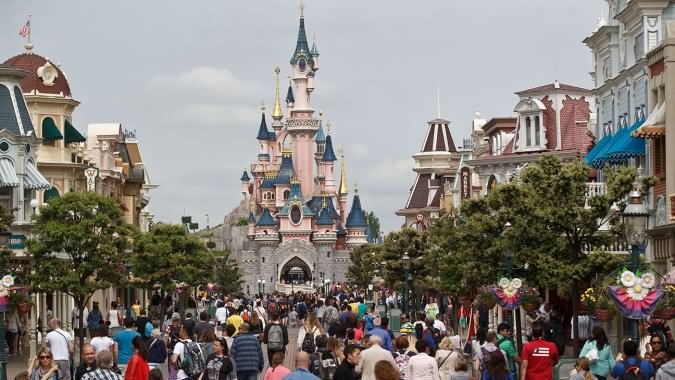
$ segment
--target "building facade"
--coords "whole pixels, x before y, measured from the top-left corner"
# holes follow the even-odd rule
[[[340,157],[341,171],[338,179],[336,165],[338,161],[329,125],[324,126],[321,118],[317,116],[312,104],[312,95],[315,90],[315,77],[319,67],[319,54],[315,41],[310,48],[306,35],[304,14],[301,8],[297,42],[290,61],[291,77],[286,96],[286,111],[282,110],[279,79],[280,68],[276,68],[276,89],[271,115],[271,131],[264,107],[257,135],[259,151],[256,159],[241,176],[241,191],[248,208],[247,245],[236,257],[244,282],[242,289],[247,292],[309,290],[328,282],[344,281],[349,262],[349,250],[366,243],[368,226],[357,188],[349,209],[344,155]]]

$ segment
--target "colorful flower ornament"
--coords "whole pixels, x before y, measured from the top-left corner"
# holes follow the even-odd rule
[[[513,310],[519,306],[521,302],[522,289],[522,280],[518,278],[511,279],[511,280],[505,277],[500,279],[497,286],[492,288],[493,293],[497,298],[499,305],[506,310]]]
[[[631,319],[643,319],[649,316],[654,310],[664,294],[663,290],[659,288],[655,288],[656,284],[656,279],[653,273],[647,272],[643,274],[637,273],[624,269],[620,276],[616,286],[610,286],[610,292],[617,306],[625,317]]]

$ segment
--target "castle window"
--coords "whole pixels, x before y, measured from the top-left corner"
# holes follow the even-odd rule
[[[532,145],[531,142],[531,119],[528,115],[525,120],[526,124],[525,128],[526,140],[526,147],[530,147]]]

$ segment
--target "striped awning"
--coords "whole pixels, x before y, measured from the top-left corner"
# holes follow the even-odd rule
[[[0,187],[15,187],[19,185],[19,181],[13,164],[10,160],[6,159],[0,159]]]
[[[665,119],[666,105],[664,101],[647,119],[647,120],[642,126],[632,133],[632,136],[636,138],[642,138],[647,139],[665,135]]]
[[[48,189],[52,187],[48,182],[37,169],[33,163],[27,163],[26,168],[26,175],[24,183],[24,189]]]

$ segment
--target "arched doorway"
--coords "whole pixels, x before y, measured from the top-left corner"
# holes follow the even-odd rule
[[[312,281],[312,273],[310,268],[306,262],[299,257],[295,256],[286,262],[283,266],[280,272],[280,281],[287,284],[304,284],[309,281]]]

